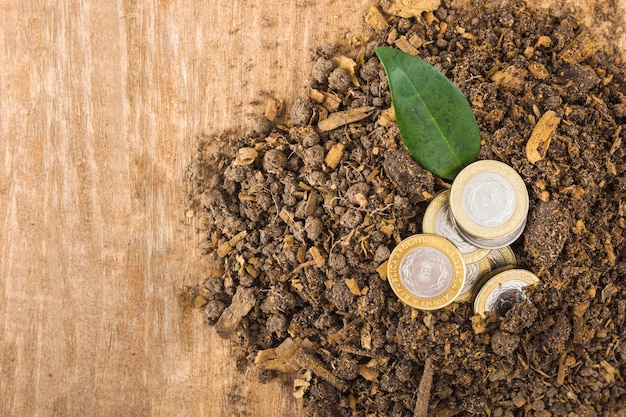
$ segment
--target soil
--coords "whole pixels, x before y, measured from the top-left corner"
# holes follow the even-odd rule
[[[569,16],[556,17],[515,2],[504,5],[479,2],[461,10],[444,1],[437,11],[415,18],[385,17],[389,25],[358,50],[325,45],[316,51],[310,97],[299,98],[284,119],[262,120],[250,135],[211,137],[199,145],[198,157],[187,173],[193,189],[188,202],[200,220],[204,251],[216,265],[203,285],[186,291],[222,336],[237,340],[242,356],[262,368],[261,383],[283,373],[296,382],[295,395],[304,397],[310,416],[411,416],[426,408],[431,416],[626,416],[626,323],[626,244],[626,167],[623,126],[626,114],[626,86],[623,72],[585,27]],[[516,303],[504,316],[476,316],[470,303],[457,303],[433,312],[416,311],[398,301],[385,279],[384,262],[401,239],[420,232],[423,213],[436,192],[449,186],[412,160],[390,115],[391,100],[384,71],[373,50],[384,44],[406,49],[433,64],[460,87],[470,102],[480,127],[483,144],[478,158],[500,160],[514,167],[526,182],[530,197],[529,221],[523,236],[512,246],[521,267],[536,273],[542,284],[527,290],[529,300]],[[551,141],[542,143],[541,159],[529,163],[526,144],[541,117],[551,110],[560,120]],[[426,362],[433,363],[427,390],[418,390]],[[332,129],[320,128],[319,122],[332,116]],[[350,58],[355,74],[336,57]]]

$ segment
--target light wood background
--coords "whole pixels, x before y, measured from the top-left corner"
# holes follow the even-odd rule
[[[183,308],[176,299],[182,288],[203,281],[207,266],[196,248],[199,241],[185,207],[185,168],[193,158],[198,135],[249,128],[251,114],[260,109],[252,103],[267,93],[290,102],[302,92],[311,67],[310,50],[327,42],[349,42],[369,34],[362,21],[371,0],[334,1],[330,0],[94,0],[70,1],[0,0],[0,321],[0,416],[293,416],[301,414],[301,403],[291,398],[290,387],[277,382],[261,386],[253,369],[238,374],[228,343],[218,338],[213,330],[202,323],[201,313]],[[623,24],[621,35],[610,42],[623,46]]]

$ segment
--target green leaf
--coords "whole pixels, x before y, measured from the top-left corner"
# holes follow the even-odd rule
[[[476,160],[480,146],[480,132],[472,110],[466,98],[457,86],[432,65],[420,59],[396,49],[385,47],[378,47],[375,52],[385,68],[388,79],[398,127],[405,143],[414,159],[423,167],[439,177],[452,180],[461,169]]]

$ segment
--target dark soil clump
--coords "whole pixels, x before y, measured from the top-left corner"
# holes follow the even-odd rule
[[[388,16],[389,27],[359,51],[345,52],[356,66],[354,75],[334,57],[343,56],[335,47],[320,48],[312,77],[311,96],[297,100],[287,121],[270,129],[263,124],[250,136],[211,139],[200,144],[197,160],[189,169],[191,207],[200,218],[206,254],[215,260],[215,270],[201,288],[189,289],[221,335],[239,340],[243,354],[261,368],[263,383],[277,374],[309,371],[310,387],[303,393],[311,416],[413,416],[418,388],[427,358],[435,366],[427,409],[432,416],[609,416],[626,414],[626,294],[625,290],[626,166],[623,128],[626,104],[624,72],[600,51],[587,30],[574,20],[527,9],[520,3],[497,5],[480,3],[462,10],[447,6],[411,19]],[[448,185],[420,167],[409,155],[390,114],[391,100],[384,71],[374,54],[374,47],[385,44],[412,52],[436,66],[462,89],[477,117],[483,142],[479,158],[500,160],[514,167],[526,182],[530,196],[529,222],[524,235],[512,246],[522,267],[537,274],[542,284],[528,291],[529,301],[518,302],[502,317],[475,317],[470,303],[456,303],[435,312],[416,311],[399,302],[387,283],[384,264],[393,248],[404,238],[420,232],[423,213],[435,193]],[[540,118],[551,110],[560,120],[555,135],[534,164],[527,159],[526,144]],[[367,107],[361,119],[324,130],[317,123],[343,111],[348,116]]]

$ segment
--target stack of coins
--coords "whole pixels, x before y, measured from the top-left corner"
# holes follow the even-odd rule
[[[478,280],[487,273],[495,269],[508,265],[516,266],[516,257],[509,246],[496,249],[481,248],[466,240],[458,228],[451,211],[449,201],[450,190],[445,190],[437,194],[426,210],[423,220],[422,228],[424,233],[432,233],[444,237],[453,243],[461,252],[466,263],[466,274],[465,283],[461,292],[455,301],[470,301],[474,295],[473,290]]]
[[[528,271],[514,269],[517,263],[515,256],[509,245],[519,238],[525,227],[528,209],[528,194],[522,179],[512,168],[503,163],[495,161],[478,161],[468,166],[459,173],[450,189],[438,193],[426,210],[423,221],[423,234],[411,236],[400,243],[391,254],[388,265],[388,276],[392,288],[401,301],[413,307],[424,310],[439,309],[454,301],[471,302],[473,298],[475,312],[482,315],[488,310],[500,315],[505,310],[507,303],[523,296],[522,287],[538,282],[538,278]],[[518,271],[513,274],[506,270]]]
[[[474,162],[462,170],[453,182],[450,192],[450,210],[460,233],[466,240],[481,248],[490,249],[496,249],[507,246],[519,238],[525,227],[529,204],[528,192],[522,179],[513,168],[501,162],[489,160]]]

